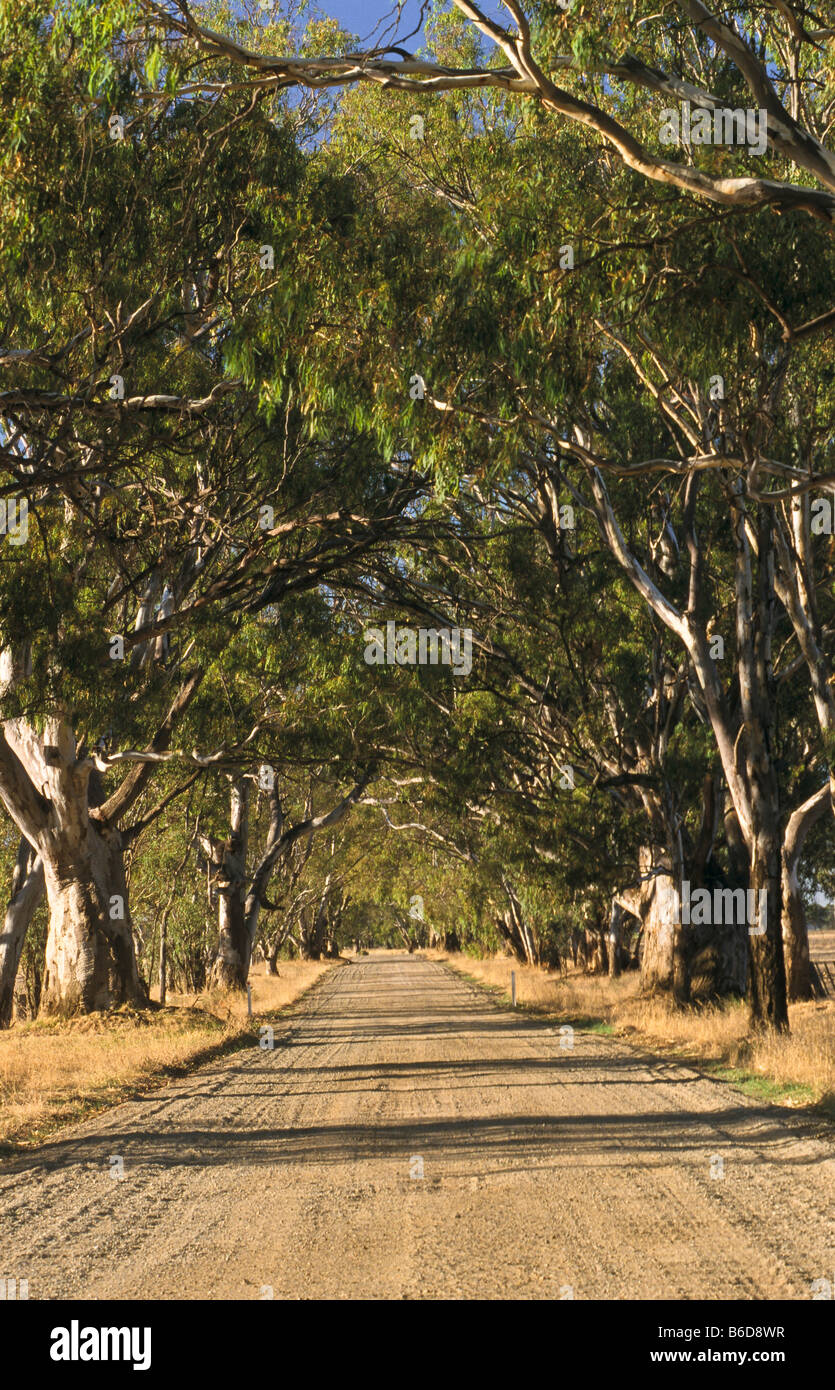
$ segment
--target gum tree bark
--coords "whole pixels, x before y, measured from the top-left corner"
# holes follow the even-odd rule
[[[797,866],[808,830],[825,811],[835,812],[835,771],[830,754],[835,734],[835,699],[832,664],[826,652],[818,611],[812,538],[810,496],[792,496],[775,514],[776,590],[790,619],[808,672],[815,711],[829,763],[828,788],[820,790],[794,812],[787,823],[782,859],[782,881],[783,903],[782,932],[786,966],[788,995],[791,1000],[812,998],[808,939],[805,912],[797,876]],[[803,463],[812,468],[810,456]]]
[[[40,857],[27,840],[23,838],[20,845],[0,940],[0,1028],[9,1028],[12,1019],[16,976],[27,931],[44,895],[44,875]]]
[[[284,830],[285,820],[276,786],[269,793],[270,820],[265,848],[254,868],[249,873],[246,866],[249,846],[249,784],[248,775],[240,774],[231,782],[230,835],[224,843],[208,836],[200,836],[200,843],[207,862],[214,867],[213,883],[219,902],[219,948],[210,976],[213,987],[236,990],[245,989],[262,908],[271,909],[266,893],[271,876],[280,858],[300,839],[337,824],[358,801],[374,774],[369,770],[360,781],[330,812],[316,817],[309,814],[294,827]],[[327,889],[314,920],[315,925],[327,899]]]
[[[747,989],[748,961],[748,936],[746,923],[713,923],[710,927],[690,925],[689,934],[689,970],[691,986],[699,994],[721,997],[731,995],[744,997]],[[747,856],[739,832],[738,821],[731,805],[725,828],[726,837],[735,836],[733,850],[729,849],[729,861],[726,871],[721,869],[713,854],[723,805],[722,774],[716,769],[704,776],[700,830],[693,851],[686,861],[684,874],[693,888],[734,889],[747,886]]]
[[[778,783],[773,761],[775,704],[771,649],[776,604],[773,522],[768,506],[760,506],[755,532],[740,480],[734,484],[730,509],[735,545],[735,592],[737,659],[741,721],[738,729],[731,719],[704,623],[699,616],[701,553],[695,532],[695,501],[699,475],[688,477],[685,507],[686,542],[691,562],[688,605],[683,612],[667,599],[630,551],[616,519],[600,469],[592,466],[589,473],[600,528],[613,554],[649,606],[684,645],[692,661],[749,858],[749,887],[766,898],[764,931],[749,929],[748,1014],[752,1028],[788,1031],[786,980],[781,931],[781,863],[782,841]],[[755,586],[752,550],[757,560]],[[586,452],[584,438],[579,439],[580,448]]]
[[[675,880],[667,851],[658,845],[641,850],[639,861],[641,881],[636,910],[643,928],[643,947],[641,957],[641,990],[645,994],[666,993],[673,994],[675,982],[675,963],[676,957],[675,938],[678,928],[678,912]]]
[[[606,88],[605,77],[634,91],[648,91],[677,104],[684,96],[712,110],[723,107],[722,95],[702,88],[703,70],[686,62],[683,74],[668,71],[652,21],[642,20],[641,47],[657,45],[649,62],[633,53],[580,60],[574,53],[535,55],[530,9],[519,0],[505,0],[504,6],[513,24],[488,16],[485,7],[468,0],[453,0],[460,14],[493,43],[506,62],[473,67],[448,67],[398,50],[396,61],[378,49],[342,56],[276,55],[243,47],[233,37],[201,25],[193,13],[178,13],[154,0],[140,0],[155,32],[164,24],[169,42],[178,39],[232,66],[227,82],[256,89],[271,80],[282,86],[336,87],[369,81],[392,93],[431,93],[490,87],[520,95],[550,114],[579,124],[641,178],[687,191],[698,199],[743,210],[770,206],[799,209],[829,224],[835,223],[835,156],[815,131],[814,108],[807,113],[784,107],[771,76],[770,63],[781,47],[767,24],[762,36],[766,56],[761,56],[733,24],[718,18],[699,0],[687,0],[681,7],[692,25],[713,43],[767,114],[766,130],[768,145],[817,180],[818,187],[771,178],[733,177],[660,157],[617,113],[594,103],[593,90]],[[562,68],[585,74],[587,81],[581,98],[554,80]],[[799,50],[829,36],[829,30],[809,31],[797,23],[791,32]],[[782,19],[785,6],[774,7]],[[663,12],[654,18],[664,24]]]
[[[620,961],[620,932],[624,913],[620,904],[613,898],[611,906],[609,929],[609,973],[610,979],[619,976],[621,972]]]
[[[55,713],[46,720],[42,737],[23,720],[8,720],[0,737],[0,795],[9,813],[40,858],[50,915],[40,1012],[47,1014],[70,1014],[112,1007],[124,1002],[146,1003],[146,994],[136,966],[120,832],[106,821],[96,824],[90,814],[89,785],[94,763],[78,753],[74,735],[65,714]]]
[[[756,591],[753,582],[750,541],[740,485],[737,492],[740,505],[735,515],[737,648],[739,653],[740,699],[747,750],[747,778],[750,800],[751,885],[757,903],[765,893],[766,921],[749,927],[750,957],[750,1011],[753,1024],[767,1024],[780,1030],[788,1030],[786,979],[782,943],[782,901],[781,860],[783,839],[780,823],[779,787],[772,752],[775,745],[774,714],[775,705],[771,647],[776,599],[774,585],[773,520],[770,510],[761,506],[758,517]]]
[[[790,1000],[804,1000],[812,997],[808,933],[805,911],[797,873],[798,864],[808,832],[817,821],[830,810],[832,798],[830,786],[828,782],[792,813],[787,823],[782,854],[782,934],[785,957],[788,995]]]
[[[95,761],[78,749],[68,715],[59,706],[48,713],[41,733],[24,719],[9,719],[0,724],[0,801],[36,855],[50,912],[40,1012],[67,1015],[114,1007],[125,1002],[147,1004],[147,992],[137,970],[124,861],[124,839],[118,823],[146,788],[156,759],[168,748],[175,723],[191,701],[202,678],[199,672],[186,679],[144,753],[123,755],[138,759],[114,793],[106,799]],[[4,648],[0,655],[0,693],[7,694],[29,670],[28,653]],[[29,894],[9,905],[22,911]],[[133,826],[125,835],[135,834],[140,827]]]
[[[331,876],[327,875],[316,908],[303,911],[300,923],[300,953],[302,960],[320,960],[324,949],[327,927],[327,906],[331,880]]]
[[[718,883],[721,874],[712,856],[719,816],[718,776],[711,774],[705,777],[700,832],[694,845],[682,830],[668,785],[664,784],[660,795],[643,790],[640,796],[656,840],[639,851],[639,885],[616,894],[617,902],[641,921],[641,988],[645,994],[666,994],[679,1003],[688,1003],[694,990],[701,998],[745,993],[747,973],[747,937],[744,925],[713,923],[681,925],[678,895],[685,878],[693,888],[704,888],[708,876]]]
[[[213,867],[212,884],[218,900],[219,938],[218,952],[211,970],[210,983],[212,987],[224,989],[244,989],[249,970],[250,950],[245,911],[246,895],[246,861],[249,833],[249,781],[241,775],[232,780],[230,795],[230,834],[224,843],[205,836],[200,837],[201,847]]]
[[[506,943],[518,961],[523,964],[535,965],[540,963],[540,947],[534,930],[525,918],[524,910],[513,888],[503,875],[502,885],[507,901],[507,907],[494,919],[499,934]]]
[[[811,531],[810,496],[795,496],[775,512],[775,554],[776,562],[775,583],[778,596],[791,621],[803,660],[807,667],[816,715],[826,748],[830,747],[835,730],[835,698],[832,663],[826,652],[818,613],[815,583],[815,568]],[[830,768],[830,790],[833,795],[832,808],[835,812],[835,770]],[[813,466],[810,458],[807,466]]]

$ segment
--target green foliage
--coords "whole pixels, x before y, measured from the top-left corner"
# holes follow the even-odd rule
[[[376,769],[368,801],[335,832],[277,867],[263,942],[293,931],[328,874],[339,887],[342,932],[381,942],[454,933],[465,946],[497,944],[496,922],[513,891],[546,957],[562,952],[577,923],[599,927],[613,890],[635,881],[638,851],[676,829],[692,852],[718,756],[703,697],[679,645],[617,564],[596,523],[591,458],[601,459],[617,524],[646,576],[683,612],[692,593],[684,549],[664,558],[665,527],[684,538],[689,514],[685,456],[719,449],[691,501],[704,558],[690,616],[726,642],[717,682],[736,717],[741,635],[735,623],[733,485],[744,480],[753,523],[778,503],[750,461],[766,454],[798,475],[833,475],[831,337],[790,332],[831,309],[835,251],[828,227],[800,211],[742,216],[702,204],[625,166],[590,132],[497,87],[401,97],[371,84],[334,94],[245,86],[231,56],[202,60],[178,32],[144,29],[138,6],[105,0],[51,7],[10,0],[0,16],[0,278],[5,376],[3,490],[29,499],[30,541],[0,550],[0,643],[30,651],[31,671],[5,699],[3,714],[39,720],[61,702],[87,747],[146,748],[186,674],[203,671],[200,693],[176,728],[175,760],[144,795],[137,816],[178,791],[192,748],[218,757],[141,835],[130,852],[134,919],[148,973],[159,951],[158,922],[167,913],[175,979],[199,989],[211,955],[217,902],[197,879],[196,829],[225,838],[229,767],[276,767],[290,821],[336,800],[366,768]],[[720,51],[677,15],[638,0],[601,7],[577,0],[570,9],[533,4],[534,51],[574,97],[593,99],[657,153],[659,101],[624,78],[623,53],[691,75],[734,104],[745,99],[740,78]],[[786,612],[776,618],[775,766],[785,807],[813,791],[833,753],[818,727]],[[474,668],[465,681],[447,669],[365,665],[364,631],[387,621],[474,631]],[[250,17],[218,4],[197,9],[251,51],[339,54],[356,41],[323,17]],[[433,52],[452,66],[506,63],[457,9],[438,5],[427,28]],[[164,659],[133,637],[142,604],[159,614],[165,588],[177,601]],[[819,542],[810,579],[821,634],[833,624],[832,547]],[[704,170],[734,178],[747,170],[745,150],[704,148]],[[577,515],[570,537],[549,521],[550,492]],[[253,813],[253,857],[268,835],[264,798]],[[704,404],[715,373],[730,388],[722,410]],[[808,882],[829,884],[819,844]],[[129,642],[118,668],[107,650],[114,633]],[[731,852],[719,828],[715,855],[727,869]],[[114,374],[124,379],[126,404],[108,394]],[[163,393],[176,409],[135,405]],[[785,163],[772,151],[764,167],[782,177]],[[670,418],[683,400],[689,436]],[[413,114],[424,117],[424,139],[411,138]],[[409,395],[419,375],[427,398]]]

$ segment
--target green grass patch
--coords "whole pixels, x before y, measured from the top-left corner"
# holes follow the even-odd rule
[[[728,1066],[721,1063],[700,1062],[701,1068],[719,1080],[729,1083],[745,1094],[768,1103],[775,1102],[792,1102],[798,1105],[813,1105],[815,1101],[815,1094],[812,1088],[802,1083],[783,1082],[737,1067]]]

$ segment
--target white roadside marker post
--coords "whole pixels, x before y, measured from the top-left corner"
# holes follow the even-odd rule
[[[512,1007],[516,1009],[516,971],[511,971],[511,985]]]

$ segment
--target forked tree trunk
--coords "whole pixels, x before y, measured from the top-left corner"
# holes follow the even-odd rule
[[[10,815],[40,856],[50,915],[40,1013],[70,1014],[108,1008],[127,1001],[144,1004],[148,999],[137,970],[129,910],[121,838],[117,830],[105,822],[92,820],[89,796],[92,762],[77,755],[75,738],[68,720],[58,712],[46,720],[42,737],[23,720],[7,720],[0,738],[0,794]]]
[[[527,954],[523,943],[519,937],[509,910],[505,909],[502,913],[496,913],[495,924],[498,935],[509,949],[517,961],[521,963],[527,963]]]
[[[780,885],[779,788],[774,762],[775,736],[775,685],[771,653],[776,614],[774,514],[770,505],[747,498],[745,481],[739,476],[733,483],[730,514],[735,546],[736,679],[741,720],[731,717],[729,703],[711,648],[703,618],[698,616],[701,552],[695,526],[696,498],[701,476],[694,473],[688,478],[685,499],[685,538],[691,563],[688,610],[680,611],[660,589],[630,551],[616,519],[602,474],[595,470],[589,476],[601,530],[611,550],[645,601],[684,645],[693,664],[716,741],[724,775],[743,834],[749,862],[749,887],[766,893],[768,908],[765,934],[749,936],[749,1016],[751,1029],[788,1030],[785,971],[781,938]]]
[[[358,800],[372,776],[370,770],[331,811],[318,817],[312,817],[310,803],[305,820],[285,832],[283,815],[276,785],[269,792],[270,821],[265,850],[248,879],[246,869],[249,829],[249,782],[243,774],[232,782],[231,805],[231,834],[226,844],[201,836],[201,845],[209,860],[216,867],[215,886],[219,899],[219,950],[212,969],[212,983],[220,988],[245,989],[260,916],[270,878],[282,853],[303,837],[307,837],[309,845],[315,832],[338,823]],[[312,952],[306,958],[317,959],[321,956],[327,924],[327,899],[330,880],[329,874],[318,912],[308,933],[302,923],[302,954]],[[309,846],[298,867],[302,867],[310,852]]]
[[[138,974],[130,916],[122,837],[116,826],[143,791],[151,774],[151,761],[133,768],[103,806],[104,796],[92,759],[79,754],[70,720],[59,705],[48,714],[41,734],[24,719],[9,719],[0,724],[0,799],[19,830],[39,856],[50,916],[40,1011],[51,1015],[87,1012],[129,1002],[146,1005],[147,989]],[[157,755],[168,749],[173,729],[198,690],[203,674],[196,672],[187,677],[153,737],[148,752]],[[0,693],[6,694],[31,672],[31,654],[28,648],[14,649],[0,649]]]
[[[315,939],[315,918],[311,921],[311,913],[306,909],[300,916],[299,923],[299,950],[300,958],[304,960],[318,960],[321,953]]]
[[[806,916],[797,874],[797,866],[808,830],[826,811],[835,812],[835,765],[831,756],[832,736],[835,731],[835,697],[831,659],[823,638],[814,582],[815,567],[811,522],[811,498],[807,493],[792,497],[787,520],[779,511],[775,511],[775,551],[777,559],[777,587],[782,602],[791,620],[810,678],[812,696],[829,764],[828,783],[793,812],[787,823],[782,862],[782,933],[789,1000],[809,999],[813,995]]]

